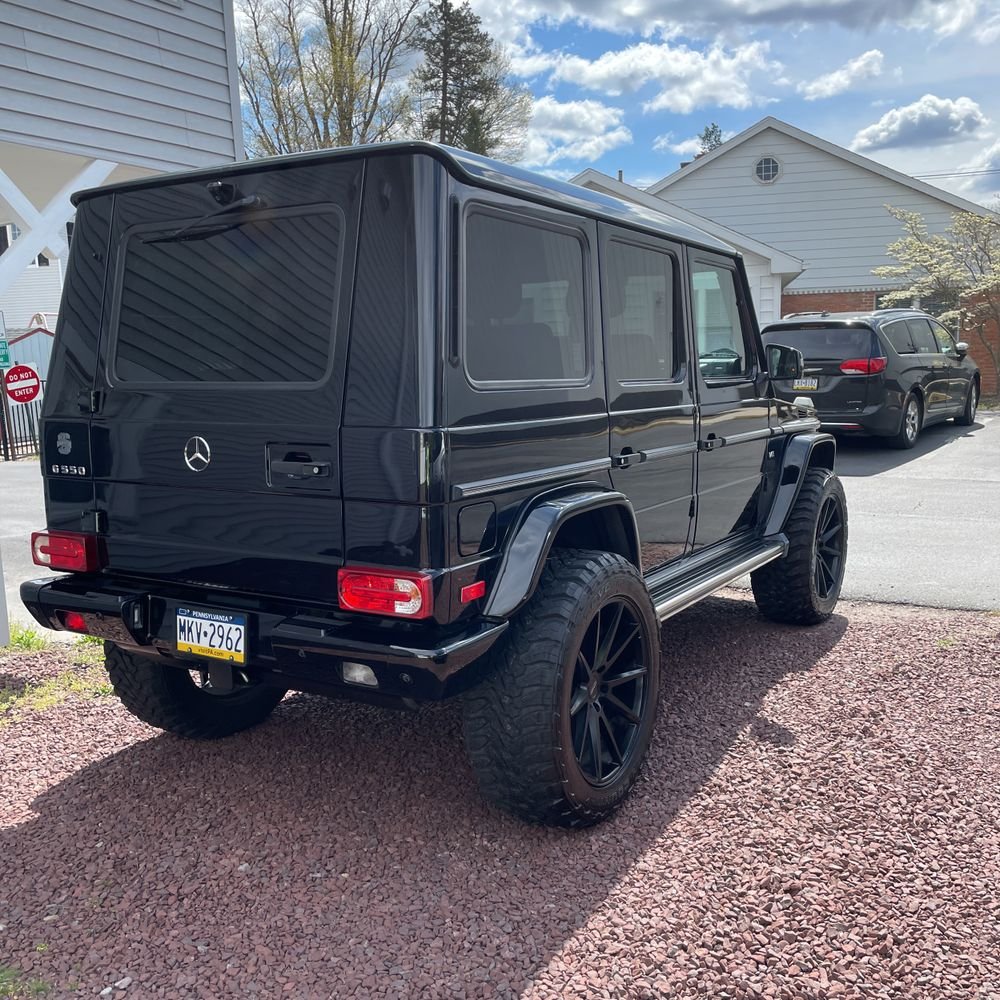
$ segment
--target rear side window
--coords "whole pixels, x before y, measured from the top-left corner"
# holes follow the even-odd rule
[[[906,322],[901,319],[882,326],[881,331],[897,354],[902,355],[916,353],[910,335],[909,328]]]
[[[552,382],[584,380],[588,372],[584,278],[584,250],[581,236],[530,221],[476,211],[469,216],[466,229],[465,314],[465,361],[467,373],[472,382]]]
[[[928,321],[921,318],[907,320],[912,342],[917,354],[937,354],[939,350]]]
[[[121,274],[116,347],[113,368],[119,382],[312,383],[323,378],[330,354],[338,287],[343,216],[332,206],[303,212],[262,214],[238,223],[221,220],[173,236],[183,224],[136,232],[127,237]]]
[[[673,379],[680,366],[676,344],[674,258],[666,253],[614,241],[608,244],[605,278],[606,347],[613,377],[620,382],[668,381]]]
[[[691,275],[693,310],[699,366],[705,377],[731,377],[749,375],[748,351],[742,329],[735,285],[735,275],[730,269],[692,260]]]
[[[871,356],[880,354],[870,329],[862,327],[811,327],[807,328],[788,328],[767,330],[761,337],[765,345],[779,344],[798,349],[806,360],[823,360],[840,361]]]

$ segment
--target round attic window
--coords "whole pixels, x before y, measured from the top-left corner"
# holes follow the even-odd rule
[[[767,184],[774,183],[780,175],[781,171],[780,163],[773,156],[763,156],[756,162],[754,170],[755,177],[760,183]]]

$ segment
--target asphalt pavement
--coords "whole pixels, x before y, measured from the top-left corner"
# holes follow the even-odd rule
[[[912,450],[898,452],[870,439],[842,439],[838,454],[838,470],[844,482],[849,508],[849,557],[843,592],[846,598],[960,609],[1000,610],[1000,413],[982,413],[974,427],[958,427],[950,422],[926,429]],[[34,459],[0,463],[0,541],[10,620],[32,622],[18,596],[19,581],[46,574],[31,562],[28,541],[31,531],[44,526],[43,493],[39,467]]]

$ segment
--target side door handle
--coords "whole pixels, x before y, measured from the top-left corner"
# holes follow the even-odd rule
[[[724,437],[720,437],[713,433],[710,433],[707,438],[698,442],[699,451],[711,451],[724,446],[726,442]]]
[[[620,453],[612,458],[612,463],[615,468],[626,468],[644,462],[646,457],[642,451],[637,452],[627,447]]]

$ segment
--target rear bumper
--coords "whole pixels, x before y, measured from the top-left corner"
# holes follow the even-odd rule
[[[818,411],[817,415],[821,422],[821,430],[836,433],[867,434],[881,436],[889,436],[898,433],[901,417],[900,408],[884,402],[858,410],[843,412]]]
[[[467,689],[481,675],[475,664],[507,628],[507,622],[477,618],[446,627],[372,619],[371,623],[324,610],[223,591],[207,591],[194,588],[148,588],[139,582],[73,574],[62,577],[28,581],[21,585],[21,600],[39,623],[50,629],[65,630],[60,612],[74,611],[85,618],[87,634],[104,638],[134,652],[175,661],[179,668],[205,664],[206,660],[176,651],[176,608],[189,606],[247,614],[247,673],[259,680],[293,689],[386,703],[439,700]],[[360,662],[372,667],[379,681],[378,689],[343,683],[340,664],[344,661]]]

